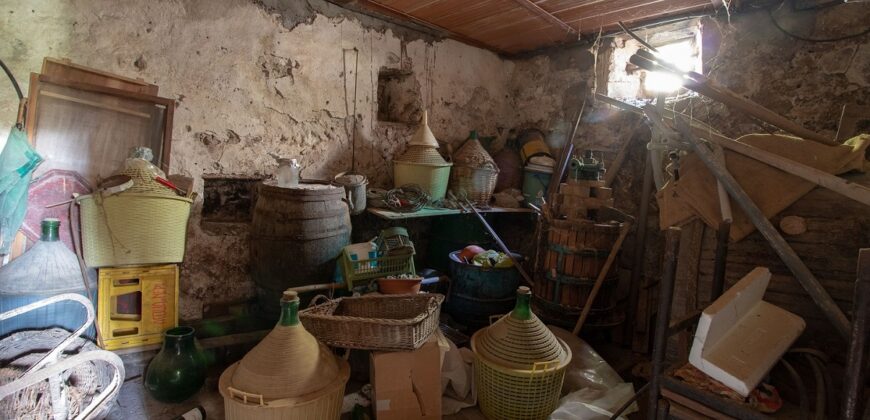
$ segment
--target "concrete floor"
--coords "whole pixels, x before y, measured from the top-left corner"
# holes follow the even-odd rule
[[[171,419],[199,405],[205,409],[208,420],[219,420],[224,419],[224,411],[223,400],[217,389],[217,377],[209,377],[206,383],[200,391],[188,400],[177,404],[170,404],[162,403],[152,398],[145,390],[140,376],[125,383],[112,411],[106,419],[111,420],[169,419]],[[454,415],[444,416],[443,419],[462,420],[486,420],[477,407],[472,407],[463,410]],[[350,414],[341,417],[349,420]]]

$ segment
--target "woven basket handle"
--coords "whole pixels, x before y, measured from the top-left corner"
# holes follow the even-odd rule
[[[311,300],[309,304],[309,308],[317,307],[318,306],[329,302],[331,300],[326,296],[321,294],[316,296]]]
[[[227,390],[229,391],[231,398],[238,399],[247,404],[252,401],[257,403],[261,406],[265,406],[263,396],[260,394],[255,394],[242,391],[232,387],[228,385]]]

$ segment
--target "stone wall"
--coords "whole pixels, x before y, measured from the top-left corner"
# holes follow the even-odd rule
[[[536,127],[546,130],[551,147],[561,147],[587,94],[596,83],[596,55],[591,45],[557,49],[526,58],[504,59],[493,53],[344,10],[321,0],[212,1],[46,0],[23,2],[0,0],[0,39],[0,56],[10,65],[26,92],[28,73],[39,70],[43,56],[64,57],[81,64],[159,84],[161,96],[176,99],[171,172],[193,177],[196,191],[203,193],[203,174],[267,176],[277,167],[270,154],[301,157],[308,177],[324,178],[351,167],[351,130],[356,120],[356,169],[368,175],[374,185],[390,185],[390,161],[413,131],[413,125],[378,120],[378,75],[382,72],[411,75],[395,86],[412,92],[414,99],[398,105],[428,107],[430,125],[439,139],[456,144],[473,128],[491,136],[500,129]],[[813,129],[833,134],[842,104],[850,101],[867,105],[870,97],[870,36],[819,44],[793,40],[772,26],[765,10],[703,20],[705,70],[714,80]],[[201,229],[201,200],[195,204],[182,280],[182,318],[199,318],[206,304],[241,300],[252,295],[252,284],[247,275],[247,228]],[[628,157],[614,185],[617,205],[632,215],[637,213],[644,143],[648,135],[637,116],[589,102],[576,142],[578,148],[603,151],[607,163],[625,142],[632,138]],[[817,37],[835,37],[864,26],[870,17],[867,8],[855,3],[782,20]],[[732,136],[763,129],[749,118],[710,100],[697,99],[677,105]],[[0,81],[0,138],[13,120],[17,106],[13,91]],[[647,271],[654,274],[657,255],[651,252]],[[622,258],[630,262],[631,237]],[[655,203],[648,225],[655,232]],[[413,110],[399,110],[403,118],[412,118]]]
[[[507,89],[515,65],[493,53],[450,40],[441,40],[316,0],[304,2],[294,1],[191,0],[187,1],[42,0],[27,2],[4,0],[0,4],[0,55],[12,69],[27,94],[29,72],[39,72],[43,56],[66,57],[77,63],[160,85],[160,95],[176,100],[170,173],[191,176],[201,197],[203,190],[202,174],[270,175],[277,165],[270,154],[302,158],[306,177],[325,178],[351,168],[351,131],[356,118],[356,170],[367,174],[374,185],[387,186],[391,181],[391,160],[413,131],[413,125],[377,121],[378,74],[385,69],[412,75],[406,84],[418,90],[419,104],[430,109],[429,122],[438,139],[448,142],[464,139],[470,129],[491,133],[512,124],[514,115]],[[200,225],[201,199],[194,206],[182,276],[181,316],[185,319],[198,318],[208,303],[237,301],[252,295],[252,284],[247,275],[248,251],[245,227],[205,232]],[[0,84],[0,125],[3,138],[14,119],[18,101],[4,79]]]

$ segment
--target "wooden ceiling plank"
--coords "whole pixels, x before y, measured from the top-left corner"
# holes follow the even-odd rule
[[[486,49],[490,49],[496,52],[501,53],[507,52],[492,45],[484,44],[473,38],[455,32],[445,27],[417,18],[412,15],[403,12],[389,7],[371,0],[356,0],[356,3],[365,8],[372,11],[389,16],[397,17],[408,20],[414,23],[443,32],[447,36],[470,45]]]
[[[488,28],[491,26],[497,26],[504,22],[522,19],[529,17],[531,13],[520,7],[515,7],[508,9],[503,9],[499,12],[477,17],[473,19],[457,17],[444,25],[455,29],[460,32],[465,31],[476,31],[481,28]]]
[[[576,34],[577,32],[574,28],[564,22],[547,11],[538,6],[529,0],[514,0],[514,2],[538,16],[569,33]]]
[[[700,5],[710,5],[709,0],[654,0],[650,1],[632,0],[610,0],[605,4],[597,3],[584,8],[574,8],[558,14],[561,19],[570,24],[584,20],[591,19],[599,16],[621,14],[634,14],[641,9],[646,16],[654,16],[658,14],[671,13],[672,10],[683,10],[690,7],[696,7]]]
[[[659,7],[652,6],[636,8],[625,11],[599,15],[591,18],[578,20],[577,23],[582,33],[590,33],[599,31],[599,29],[611,29],[617,26],[617,22],[622,21],[628,23],[637,22],[681,14],[708,9],[711,5],[707,3],[701,5],[686,1],[681,1],[679,5],[673,4],[669,5],[667,9],[663,10]],[[672,0],[666,0],[670,2],[675,2]]]
[[[449,1],[445,3],[436,14],[432,18],[442,22],[449,22],[450,20],[463,18],[473,14],[476,17],[489,15],[492,9],[498,7],[500,3],[507,0],[483,0],[470,3],[466,0],[458,2]]]

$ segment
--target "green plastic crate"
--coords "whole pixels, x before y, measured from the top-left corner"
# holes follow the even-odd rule
[[[343,276],[347,285],[348,289],[352,289],[356,283],[393,275],[410,274],[416,274],[414,262],[414,253],[403,255],[378,257],[353,261],[344,249],[341,255],[341,268]]]

